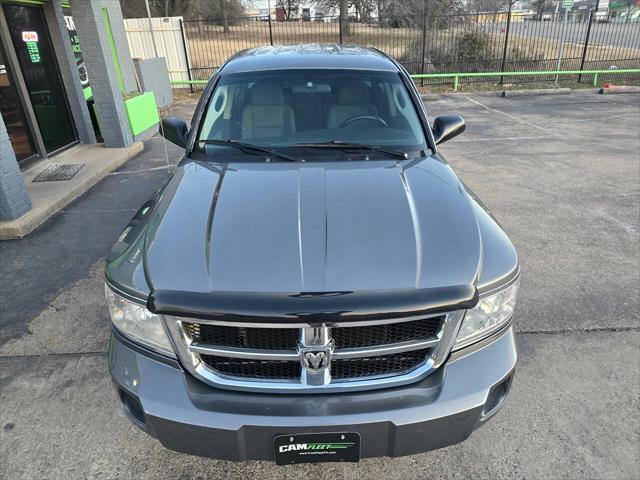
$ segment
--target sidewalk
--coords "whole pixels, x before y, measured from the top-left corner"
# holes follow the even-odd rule
[[[75,199],[90,189],[111,172],[115,170],[144,149],[143,143],[137,142],[130,147],[124,148],[104,148],[103,144],[79,145],[41,162],[24,172],[24,179],[32,205],[31,210],[18,219],[0,222],[0,240],[21,238],[27,235]],[[81,168],[72,179],[59,181],[33,182],[37,175],[50,166],[56,164],[60,165],[81,164]]]

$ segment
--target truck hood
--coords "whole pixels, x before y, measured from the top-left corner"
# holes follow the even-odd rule
[[[478,225],[470,197],[450,167],[436,155],[419,160],[306,163],[216,163],[189,161],[181,165],[156,204],[147,233],[144,252],[144,270],[152,294],[156,293],[156,310],[168,299],[160,293],[173,292],[173,298],[182,294],[251,293],[260,295],[281,292],[325,292],[416,291],[445,292],[444,297],[473,297],[482,259],[482,244]]]

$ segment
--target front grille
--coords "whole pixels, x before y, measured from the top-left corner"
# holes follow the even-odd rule
[[[208,366],[221,374],[233,377],[248,378],[252,378],[260,380],[278,380],[299,379],[301,372],[300,362],[271,360],[253,360],[207,355],[201,355],[202,361]]]
[[[216,325],[192,323],[184,323],[185,331],[194,343],[195,342],[220,346],[267,350],[286,350],[295,349],[300,335],[298,328],[281,328],[281,329],[233,327]]]
[[[331,367],[331,375],[333,379],[342,380],[348,380],[367,377],[388,375],[406,373],[416,368],[428,358],[431,349],[422,349],[413,351],[387,355],[333,360]]]
[[[170,317],[168,325],[181,361],[190,372],[203,381],[217,387],[289,392],[297,390],[305,392],[339,389],[344,391],[391,386],[423,378],[441,365],[448,354],[465,311],[408,319],[383,319],[363,325],[352,326],[348,323],[328,325],[295,324],[291,325],[249,324],[241,326]]]
[[[273,350],[284,350],[295,349],[300,335],[298,328],[251,328],[192,323],[185,323],[185,331],[194,342],[230,347]],[[416,340],[421,340],[436,337],[442,326],[445,316],[439,316],[414,321],[367,326],[331,328],[331,335],[336,348],[360,348]]]
[[[435,338],[442,327],[445,316],[439,316],[413,321],[366,326],[335,328],[331,329],[331,335],[336,348],[359,348],[379,345],[383,345],[407,341]]]

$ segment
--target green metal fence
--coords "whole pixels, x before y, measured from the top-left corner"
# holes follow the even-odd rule
[[[503,77],[542,76],[587,75],[593,75],[592,85],[597,87],[599,76],[609,75],[630,74],[640,74],[640,68],[636,69],[619,69],[597,70],[561,70],[543,71],[521,72],[480,72],[458,73],[440,73],[418,74],[411,75],[413,79],[433,79],[437,78],[442,79],[453,79],[454,92],[458,90],[460,78]]]
[[[230,18],[226,29],[220,19],[183,20],[181,26],[188,59],[188,78],[204,80],[228,58],[243,49],[271,45],[330,44],[362,45],[376,48],[398,60],[411,73],[484,72],[502,72],[560,70],[596,70],[614,67],[618,69],[640,68],[640,21],[596,14],[593,0],[586,7],[565,13],[523,14],[512,9],[505,11],[436,15],[432,0],[413,0],[410,14],[399,14],[395,9],[382,7],[383,2],[378,2],[380,17],[365,16],[342,21],[337,17],[310,18],[308,22],[298,18],[276,20],[267,15]],[[511,83],[540,82],[555,82],[555,76],[513,77]],[[443,79],[422,79],[421,85],[439,85]],[[465,78],[464,83],[483,82],[481,78]],[[492,3],[514,4],[505,1]]]
[[[597,87],[599,78],[608,75],[633,74],[640,74],[640,68],[634,69],[618,69],[596,70],[561,70],[543,71],[521,72],[498,72],[438,73],[416,74],[410,76],[415,80],[422,79],[453,79],[454,91],[458,91],[461,78],[480,78],[484,77],[488,78],[505,77],[538,76],[593,75],[592,85]],[[174,86],[186,85],[205,85],[209,80],[179,80],[170,82]]]

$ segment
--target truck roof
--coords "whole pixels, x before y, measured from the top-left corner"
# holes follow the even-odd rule
[[[265,46],[244,50],[231,57],[219,73],[225,74],[261,70],[298,69],[356,69],[398,72],[398,68],[392,60],[381,52],[375,49],[353,45],[335,44],[302,44],[298,45],[287,45]]]

